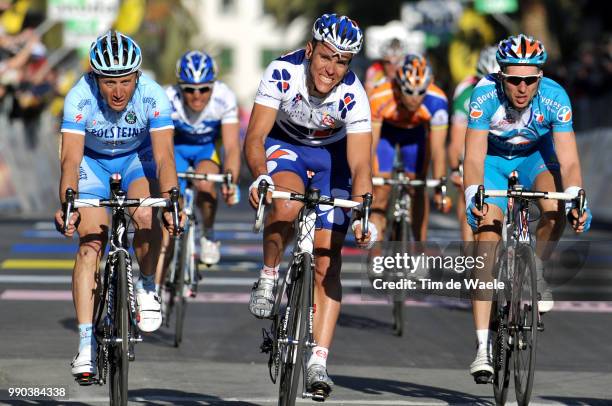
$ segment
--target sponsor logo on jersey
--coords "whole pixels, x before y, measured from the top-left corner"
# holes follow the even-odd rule
[[[483,112],[480,107],[480,106],[477,102],[474,102],[470,103],[470,112],[469,114],[471,118],[476,119],[480,118],[483,114]]]
[[[76,115],[75,118],[76,123],[78,123],[82,120],[83,116],[80,112],[79,114]]]
[[[87,174],[84,168],[81,166],[79,169],[79,180],[86,180],[88,179]]]
[[[302,100],[302,95],[299,93],[295,95],[295,96],[292,100],[292,108],[295,108]]]
[[[91,100],[87,99],[82,99],[84,100],[81,100],[77,106],[77,107],[79,111],[83,110],[84,107],[88,105],[91,105]]]
[[[144,97],[143,99],[143,103],[149,104],[153,107],[151,108],[156,108],[156,100],[152,97]]]
[[[266,150],[268,160],[281,159],[285,159],[293,161],[297,161],[297,155],[294,151],[284,148],[280,148],[280,145],[276,145]]]
[[[154,114],[154,118],[157,118],[160,114],[160,112],[159,111],[155,111]]]
[[[345,94],[339,103],[339,109],[341,113],[341,118],[344,119],[349,111],[353,108],[356,103],[355,97],[354,94],[350,93],[345,93]]]
[[[557,119],[561,122],[565,123],[569,122],[572,118],[572,112],[569,106],[563,106],[558,110],[557,115]]]
[[[136,115],[134,111],[128,111],[125,117],[125,121],[129,124],[133,124],[136,123]]]
[[[325,112],[323,115],[321,122],[321,124],[327,127],[334,128],[335,126],[335,120],[329,113]]]
[[[489,99],[493,99],[494,98],[496,94],[496,90],[495,89],[488,92],[481,96],[477,97],[475,103],[479,106]],[[474,102],[473,101],[470,105],[474,104]]]
[[[280,69],[274,69],[272,76],[273,80],[269,81],[275,83],[277,87],[282,93],[286,93],[290,87],[288,80],[292,77],[286,69],[278,70]]]
[[[544,115],[539,111],[541,110],[538,109],[534,110],[534,116],[535,120],[538,124],[542,124],[544,120]]]

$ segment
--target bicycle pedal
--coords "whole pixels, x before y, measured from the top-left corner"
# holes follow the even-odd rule
[[[315,401],[319,402],[323,402],[329,397],[329,393],[326,391],[322,389],[317,389],[312,392],[312,400]]]
[[[473,375],[475,383],[478,384],[488,384],[493,382],[493,374],[490,373],[485,371],[481,371]]]
[[[99,383],[97,378],[96,378],[94,374],[88,373],[83,373],[76,376],[75,377],[75,381],[81,386],[88,386]]]
[[[540,333],[541,332],[545,330],[544,325],[542,321],[538,321],[537,329]]]

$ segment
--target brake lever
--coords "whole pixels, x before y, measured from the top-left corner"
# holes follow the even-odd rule
[[[182,230],[180,226],[180,218],[179,213],[180,209],[179,204],[179,192],[178,188],[174,187],[170,190],[170,200],[174,226],[174,231],[175,235],[181,234]]]
[[[369,192],[363,195],[363,201],[362,205],[363,209],[362,222],[362,230],[363,236],[367,235],[369,231],[369,219],[371,210],[372,198],[372,193]]]
[[[68,223],[73,211],[74,207],[75,191],[71,188],[67,188],[65,194],[65,208],[64,212],[63,221],[62,233],[66,233],[68,229]]]

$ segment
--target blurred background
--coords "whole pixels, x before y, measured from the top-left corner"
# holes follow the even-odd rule
[[[550,55],[544,74],[560,82],[569,93],[574,109],[574,122],[580,145],[587,189],[596,219],[612,221],[607,179],[612,172],[608,157],[612,149],[612,115],[605,110],[612,104],[612,33],[603,2],[588,0],[502,0],[488,1],[430,0],[410,1],[388,0],[383,3],[366,0],[318,1],[296,0],[0,0],[0,216],[45,216],[57,206],[58,140],[64,95],[88,68],[87,52],[90,44],[99,34],[112,27],[134,37],[142,48],[144,55],[143,69],[163,86],[174,83],[175,61],[187,49],[200,48],[215,56],[221,77],[236,92],[240,104],[242,132],[246,128],[255,92],[265,65],[281,54],[303,46],[309,38],[312,21],[325,11],[350,15],[366,32],[365,50],[352,62],[352,69],[362,78],[367,67],[380,56],[380,45],[395,37],[404,37],[412,50],[427,54],[433,65],[436,81],[450,99],[458,82],[474,72],[479,50],[509,35],[524,32],[543,41]]]

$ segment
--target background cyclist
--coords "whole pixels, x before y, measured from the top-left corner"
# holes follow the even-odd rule
[[[442,90],[433,83],[433,72],[425,57],[417,54],[405,55],[402,65],[396,71],[395,80],[383,84],[373,90],[370,99],[372,114],[373,153],[375,162],[373,166],[377,176],[391,177],[397,145],[399,147],[403,170],[410,179],[425,179],[429,169],[430,156],[433,164],[433,178],[441,178],[446,175],[445,144],[448,122],[448,110],[447,100]],[[413,197],[411,222],[413,234],[416,241],[425,241],[427,237],[429,207],[426,188],[417,188],[411,191]],[[391,186],[375,186],[371,220],[383,236],[385,228],[385,215]],[[436,191],[435,201],[438,208],[447,210],[451,207],[442,208],[442,196]]]
[[[359,80],[349,68],[352,57],[362,48],[363,33],[355,22],[347,17],[334,14],[325,14],[316,20],[313,26],[313,39],[307,43],[305,48],[286,55],[274,61],[268,66],[260,83],[247,132],[245,144],[246,159],[252,174],[257,178],[251,186],[249,199],[255,207],[258,202],[257,187],[263,179],[277,189],[304,192],[308,185],[319,188],[322,195],[346,198],[359,196],[371,191],[370,147],[371,143],[370,112],[365,92]],[[315,235],[315,300],[314,335],[317,345],[313,350],[307,366],[307,391],[322,391],[328,396],[333,384],[327,373],[326,363],[340,309],[342,290],[340,281],[341,249],[349,223],[348,211],[319,206],[317,228]],[[264,265],[252,292],[249,309],[258,318],[270,317],[281,258],[286,244],[292,235],[293,222],[300,208],[300,203],[275,200],[266,221],[264,233]],[[363,245],[368,243],[369,235],[362,239],[361,228],[358,224],[354,229],[357,240]],[[370,233],[375,241],[375,229]]]
[[[369,97],[374,88],[394,79],[397,70],[402,64],[403,60],[408,48],[406,41],[399,38],[393,38],[383,43],[381,47],[381,59],[373,62],[367,69],[365,74],[364,87]]]
[[[491,74],[497,74],[500,70],[496,58],[497,46],[492,46],[482,49],[477,63],[476,74],[468,76],[458,84],[453,95],[451,123],[450,130],[450,142],[448,148],[448,159],[451,173],[449,178],[454,183],[458,190],[460,195],[464,194],[463,185],[463,177],[461,168],[463,162],[465,142],[465,134],[467,129],[470,98],[474,88],[480,79],[485,76]],[[473,233],[466,220],[465,209],[465,203],[463,199],[459,198],[456,204],[456,212],[460,224],[462,241],[473,241]]]
[[[486,76],[476,86],[471,97],[468,127],[466,138],[464,174],[467,219],[475,234],[478,256],[488,252],[485,270],[480,279],[491,279],[492,260],[495,256],[492,250],[501,238],[501,230],[506,203],[506,198],[487,198],[488,210],[483,214],[475,208],[474,197],[479,184],[484,184],[485,189],[506,189],[508,176],[514,169],[519,171],[519,183],[527,188],[545,191],[561,191],[576,194],[582,185],[580,165],[572,123],[572,112],[569,99],[564,89],[551,79],[543,77],[542,67],[548,57],[542,42],[520,33],[499,42],[496,58],[501,68],[500,74]],[[553,306],[552,294],[543,277],[543,270],[554,246],[563,233],[567,213],[576,232],[583,232],[589,229],[592,216],[588,208],[579,220],[571,202],[564,206],[560,201],[539,199],[538,204],[541,214],[536,233],[536,270],[538,278],[537,288],[541,295],[538,305],[540,312],[548,312]],[[493,372],[489,326],[491,302],[474,295],[473,309],[478,345],[477,355],[469,371],[475,378],[490,376]]]
[[[177,62],[176,67],[177,84],[165,89],[173,107],[172,117],[175,129],[174,145],[177,172],[186,172],[190,166],[198,173],[220,173],[223,161],[223,172],[232,174],[233,181],[237,182],[240,169],[240,150],[237,100],[231,89],[224,83],[218,80],[216,65],[212,57],[206,53],[196,50],[186,52]],[[200,239],[200,261],[207,265],[213,265],[220,261],[220,242],[214,240],[214,223],[217,205],[217,195],[215,183],[206,181],[195,181],[198,192],[196,202],[202,213],[202,235]],[[157,272],[158,284],[163,281],[163,273],[172,257],[172,248],[168,236],[164,233],[164,241]],[[237,187],[222,185],[221,190],[224,200],[231,205],[238,203],[240,195]],[[186,186],[186,180],[179,180],[182,192]]]
[[[73,188],[84,198],[106,198],[110,195],[109,178],[112,173],[121,173],[123,190],[127,190],[128,198],[142,198],[168,191],[177,185],[172,142],[173,129],[170,104],[163,90],[159,85],[139,71],[142,60],[140,48],[131,38],[115,31],[109,31],[92,43],[89,56],[92,72],[84,75],[66,97],[62,127],[60,198],[63,204],[66,188]],[[79,235],[79,246],[73,271],[73,298],[77,316],[80,339],[78,352],[72,363],[72,374],[78,377],[96,374],[96,343],[92,327],[96,281],[99,262],[106,244],[109,219],[105,208],[82,208],[71,216],[66,236]],[[155,331],[161,324],[160,303],[155,291],[154,274],[161,242],[160,225],[151,207],[132,210],[135,229],[133,244],[140,265],[141,277],[136,284],[139,329],[146,332]],[[63,225],[62,210],[58,210],[54,216],[59,231]],[[170,232],[173,232],[171,213],[164,213]]]

